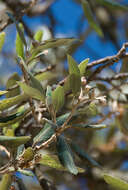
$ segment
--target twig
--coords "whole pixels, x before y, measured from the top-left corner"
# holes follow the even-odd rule
[[[128,46],[128,42],[124,43],[122,47],[116,55],[110,56],[100,59],[96,61],[94,61],[87,65],[87,69],[91,69],[90,68],[98,65],[105,64],[101,66],[96,69],[91,75],[90,77],[89,75],[88,81],[89,81],[93,80],[98,73],[99,73],[105,68],[115,63],[116,62],[117,62],[121,59],[126,58],[124,57],[128,57],[128,53],[126,53],[126,49]]]
[[[83,100],[78,100],[78,101],[74,106],[70,114],[67,119],[61,127],[56,130],[56,134],[55,132],[51,137],[52,138],[50,138],[39,146],[35,146],[34,149],[34,151],[37,151],[43,148],[47,147],[54,141],[55,141],[57,136],[61,136],[59,135],[62,134],[66,129],[72,127],[69,125],[67,125],[70,120],[71,119],[73,115],[80,103],[83,103],[81,102],[85,101],[85,99],[81,99]],[[85,104],[86,103],[89,103],[87,102],[91,100],[86,100]]]
[[[96,77],[95,80],[100,80],[110,82],[113,80],[115,80],[124,79],[128,77],[128,73],[120,73],[116,75],[111,77],[104,77],[106,78],[100,77]]]

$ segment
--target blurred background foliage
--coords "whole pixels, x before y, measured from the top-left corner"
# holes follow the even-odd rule
[[[7,87],[7,79],[15,72],[19,73],[14,77],[18,78],[21,74],[21,71],[17,64],[15,47],[16,31],[15,24],[9,23],[6,11],[11,11],[24,26],[27,42],[29,45],[35,32],[39,29],[43,31],[43,39],[72,37],[81,40],[71,46],[51,49],[43,55],[42,55],[36,68],[36,71],[50,65],[55,66],[54,74],[56,75],[44,85],[53,84],[63,79],[67,74],[67,69],[66,52],[70,53],[78,63],[87,58],[90,58],[89,63],[95,60],[116,54],[121,48],[123,43],[127,41],[128,35],[128,9],[124,9],[121,7],[104,6],[97,1],[89,0],[88,1],[94,17],[102,30],[103,36],[98,35],[89,24],[86,16],[82,8],[81,1],[77,0],[39,0],[36,5],[29,9],[30,4],[29,0],[24,1],[7,0],[3,1],[0,1],[0,31],[4,30],[6,34],[6,38],[4,46],[0,55],[0,83],[1,91]],[[96,79],[88,82],[92,89],[95,85],[95,94],[105,95],[107,98],[107,104],[97,105],[92,103],[90,107],[85,107],[85,110],[79,108],[80,117],[76,119],[79,123],[84,117],[86,123],[106,124],[108,127],[100,131],[90,129],[82,130],[73,130],[71,129],[65,132],[67,136],[72,137],[73,141],[78,143],[90,155],[107,171],[127,181],[128,181],[128,136],[127,138],[128,130],[128,103],[127,99],[128,91],[128,83],[127,76],[118,80],[110,79],[120,72],[123,73],[128,73],[127,63],[128,59],[127,57],[102,70]],[[45,189],[74,190],[80,189],[83,190],[112,190],[114,189],[106,184],[101,175],[101,169],[92,166],[87,162],[83,160],[82,163],[77,157],[77,161],[82,168],[85,168],[85,173],[82,173],[77,176],[74,176],[66,172],[58,171],[43,166],[39,166],[34,170],[41,178],[40,183]],[[36,177],[26,177],[20,173],[16,172],[16,179],[19,179],[15,183],[20,184],[20,179],[23,179],[24,184],[17,186],[18,190],[41,189],[41,187]],[[29,134],[31,122],[23,130],[20,128],[16,129],[16,134]],[[119,4],[128,6],[128,2],[125,0],[116,0]],[[0,162],[3,164],[6,160],[6,156],[1,153]],[[97,67],[97,66],[85,74],[85,77],[90,76]],[[31,133],[34,135],[35,129],[33,126]],[[8,26],[6,27],[6,22]]]

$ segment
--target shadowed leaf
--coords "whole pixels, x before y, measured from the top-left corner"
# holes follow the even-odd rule
[[[94,17],[89,4],[87,0],[82,0],[82,5],[84,13],[88,21],[88,22],[90,25],[97,33],[100,37],[103,37],[103,33],[101,29],[97,23]]]
[[[57,139],[57,150],[59,159],[62,165],[68,169],[72,174],[77,175],[78,171],[75,165],[73,158],[72,153],[69,146],[66,141],[64,137],[63,136],[59,136]]]
[[[91,129],[98,130],[103,129],[107,127],[105,124],[73,124],[73,127],[80,129],[80,128],[87,129]]]
[[[56,122],[58,126],[59,126],[63,125],[65,121],[66,121],[70,114],[71,113],[67,113],[65,114],[60,116],[56,118]]]
[[[54,126],[49,125],[51,124],[46,123],[43,129],[35,136],[33,140],[34,144],[38,144],[42,143],[46,141],[53,135],[55,131],[54,130]]]
[[[82,149],[76,144],[75,143],[71,143],[71,146],[74,151],[75,153],[76,151],[76,153],[79,157],[84,159],[88,161],[91,165],[98,167],[100,167],[100,165],[91,157]]]

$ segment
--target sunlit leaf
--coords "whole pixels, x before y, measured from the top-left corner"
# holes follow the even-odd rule
[[[75,74],[80,75],[80,70],[79,70],[77,62],[71,57],[73,56],[67,55],[68,64],[69,68],[69,74]]]
[[[24,94],[20,95],[10,98],[5,99],[0,101],[0,111],[2,111],[6,109],[11,107],[12,106],[16,105],[28,99],[28,96]]]
[[[86,70],[87,64],[89,61],[88,57],[87,59],[83,60],[78,66],[80,71],[80,75],[83,76],[84,76]]]
[[[10,148],[14,148],[20,146],[22,144],[24,144],[30,140],[32,138],[30,136],[26,136],[14,137],[4,136],[0,136],[0,144],[6,147]]]
[[[12,182],[12,175],[10,174],[5,174],[2,176],[2,180],[0,182],[0,190],[9,190],[10,187]]]
[[[76,144],[75,143],[71,143],[71,146],[74,151],[75,152],[76,152],[79,157],[86,160],[92,165],[98,167],[100,167],[100,165],[90,156],[82,149]]]
[[[105,174],[104,177],[104,179],[106,182],[107,183],[113,187],[117,189],[115,190],[128,190],[128,183],[127,183],[119,178],[111,176],[112,175]]]
[[[75,165],[71,150],[70,149],[70,148],[65,139],[63,136],[59,136],[57,139],[57,146],[58,156],[60,161],[62,165],[68,169],[72,174],[77,175],[78,171]]]
[[[98,3],[109,8],[116,9],[118,9],[126,11],[128,10],[128,6],[123,5],[114,0],[96,0]]]
[[[0,52],[4,44],[5,38],[5,32],[1,32],[0,35]]]
[[[35,33],[34,38],[35,40],[41,42],[42,41],[43,31],[41,30],[39,30]]]
[[[4,95],[9,91],[1,91],[0,89],[0,96]]]
[[[6,88],[8,91],[7,95],[6,93],[6,98],[8,98],[16,96],[20,94],[20,88],[19,87],[12,89],[14,90],[9,90],[7,89],[14,87],[12,86],[17,85],[17,81],[20,81],[20,78],[18,74],[17,73],[13,73],[8,79],[6,84]]]
[[[89,4],[87,0],[82,0],[82,5],[84,13],[91,27],[97,32],[100,37],[103,37],[103,33],[100,27],[97,23],[94,17],[91,9]]]
[[[17,32],[16,41],[16,50],[17,56],[22,57],[24,60],[24,44],[22,40],[19,32]],[[23,32],[23,26],[21,25],[19,25],[20,30]]]
[[[45,72],[37,74],[36,73],[36,77],[35,75],[36,79],[40,80],[38,81],[49,80],[55,78],[56,78],[56,74],[52,72],[48,71],[46,72]]]
[[[73,127],[80,129],[80,128],[85,129],[91,129],[98,130],[103,129],[107,127],[105,124],[73,124]]]
[[[26,95],[28,95],[28,96],[38,100],[40,100],[44,102],[44,97],[42,93],[38,90],[36,88],[32,88],[32,87],[22,82],[18,82],[18,83]]]
[[[22,155],[23,160],[24,158],[24,161],[31,161],[34,157],[34,152],[32,148],[33,147],[27,147],[29,148],[25,149],[24,153]]]
[[[57,156],[53,155],[51,155],[45,154],[47,155],[42,155],[41,159],[40,159],[39,163],[45,166],[50,166],[48,167],[54,168],[58,170],[64,171],[68,171],[67,170],[64,166],[63,168],[63,164],[62,166]],[[81,168],[77,167],[79,173],[81,173],[85,172],[85,170]]]
[[[61,109],[64,104],[64,98],[65,100],[64,95],[64,90],[62,86],[58,86],[52,93],[52,103],[54,108],[56,112]]]
[[[46,141],[53,135],[55,131],[54,130],[54,126],[50,125],[51,124],[46,123],[43,129],[35,136],[33,140],[34,144],[38,144],[42,143]]]

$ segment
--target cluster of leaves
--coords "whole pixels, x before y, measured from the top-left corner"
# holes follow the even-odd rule
[[[84,60],[78,66],[74,59],[69,55],[67,56],[69,67],[69,74],[66,78],[63,85],[51,85],[44,86],[41,82],[43,77],[43,81],[48,80],[50,72],[46,72],[34,74],[33,68],[38,62],[38,60],[42,54],[44,54],[46,49],[70,44],[76,40],[74,39],[53,39],[41,42],[42,36],[43,35],[42,31],[37,31],[34,38],[35,40],[28,48],[23,32],[23,27],[17,23],[14,17],[9,12],[8,14],[16,24],[17,32],[16,44],[17,62],[23,73],[23,79],[15,72],[8,80],[6,86],[7,87],[6,91],[0,91],[0,95],[6,95],[5,99],[1,100],[0,105],[1,116],[0,119],[0,124],[3,135],[0,136],[0,144],[5,147],[9,155],[10,159],[6,166],[1,168],[1,173],[8,173],[3,175],[3,178],[0,185],[0,189],[7,189],[10,183],[10,180],[5,180],[6,177],[10,179],[17,170],[26,175],[32,175],[31,172],[24,169],[29,169],[39,163],[45,165],[61,170],[67,170],[75,175],[79,172],[84,172],[84,169],[76,167],[72,150],[81,157],[88,160],[93,166],[99,166],[99,164],[94,160],[76,144],[69,139],[69,141],[64,134],[62,134],[65,129],[70,128],[92,128],[96,129],[106,127],[102,125],[82,124],[75,127],[75,116],[79,113],[76,113],[77,108],[81,105],[87,104],[94,101],[95,97],[91,100],[88,95],[89,90],[85,88],[84,81],[82,85],[81,79],[84,75],[88,61],[88,59]],[[32,112],[32,117],[34,117],[36,125],[42,128],[37,135],[32,138],[30,132],[28,136],[15,136],[16,129],[20,127],[21,122]],[[40,156],[39,151],[42,148],[47,148],[56,138],[56,151],[58,156],[48,154]],[[39,105],[43,105],[45,108],[48,115],[47,118],[43,117],[39,120],[35,110],[35,106],[39,109]],[[62,108],[64,107],[69,99],[71,106],[68,112],[61,115],[63,112]],[[0,36],[1,42],[1,49],[4,42],[5,34],[1,32]],[[25,144],[31,140],[31,144],[25,148]],[[55,77],[51,72],[50,78]]]
[[[46,49],[53,48],[57,48],[60,46],[66,46],[75,43],[76,39],[69,38],[57,39],[53,39],[42,41],[43,31],[37,31],[30,45],[26,42],[23,26],[18,24],[14,17],[9,13],[7,13],[16,25],[17,32],[16,43],[17,63],[21,69],[23,76],[20,77],[16,72],[7,81],[5,91],[0,91],[0,96],[5,95],[5,98],[0,101],[0,126],[1,130],[0,143],[0,147],[5,149],[6,154],[9,158],[9,162],[0,168],[0,172],[3,176],[0,185],[0,190],[7,190],[11,184],[17,171],[26,175],[34,175],[31,171],[38,165],[48,166],[57,170],[67,171],[75,175],[86,171],[84,166],[83,168],[76,166],[76,158],[78,157],[84,159],[93,166],[101,168],[100,164],[96,162],[93,158],[88,155],[86,151],[73,141],[69,134],[66,133],[67,129],[72,130],[84,130],[88,129],[92,130],[105,129],[107,125],[94,123],[90,120],[85,120],[85,116],[90,115],[95,116],[103,110],[97,110],[97,105],[104,105],[105,101],[104,93],[95,93],[102,88],[102,92],[106,92],[107,88],[104,84],[100,84],[89,86],[88,85],[85,77],[89,74],[87,66],[89,59],[85,59],[78,65],[71,55],[67,54],[68,68],[68,74],[65,79],[58,82],[55,75],[52,71],[53,68],[36,71],[35,69],[39,62],[41,56],[47,53]],[[102,37],[102,31],[95,21],[92,14],[88,1],[83,0],[82,3],[85,14],[91,26]],[[126,189],[128,185],[119,179],[114,178],[106,174],[104,178],[107,183],[119,189]],[[101,1],[97,0],[97,3],[111,7],[115,7],[127,10],[127,8],[111,1],[105,0]],[[36,126],[37,130],[34,134],[31,130],[25,131],[25,121],[29,122],[32,118],[33,125],[30,127]],[[4,43],[5,33],[0,33],[0,51]],[[123,99],[127,92],[127,86],[121,86],[118,92],[122,91],[124,94]],[[112,95],[113,87],[108,97],[114,99]],[[18,133],[16,132],[23,128],[23,132]],[[54,149],[49,151],[48,149],[54,146]],[[118,95],[117,100],[122,96]],[[44,148],[48,151],[43,152]]]

